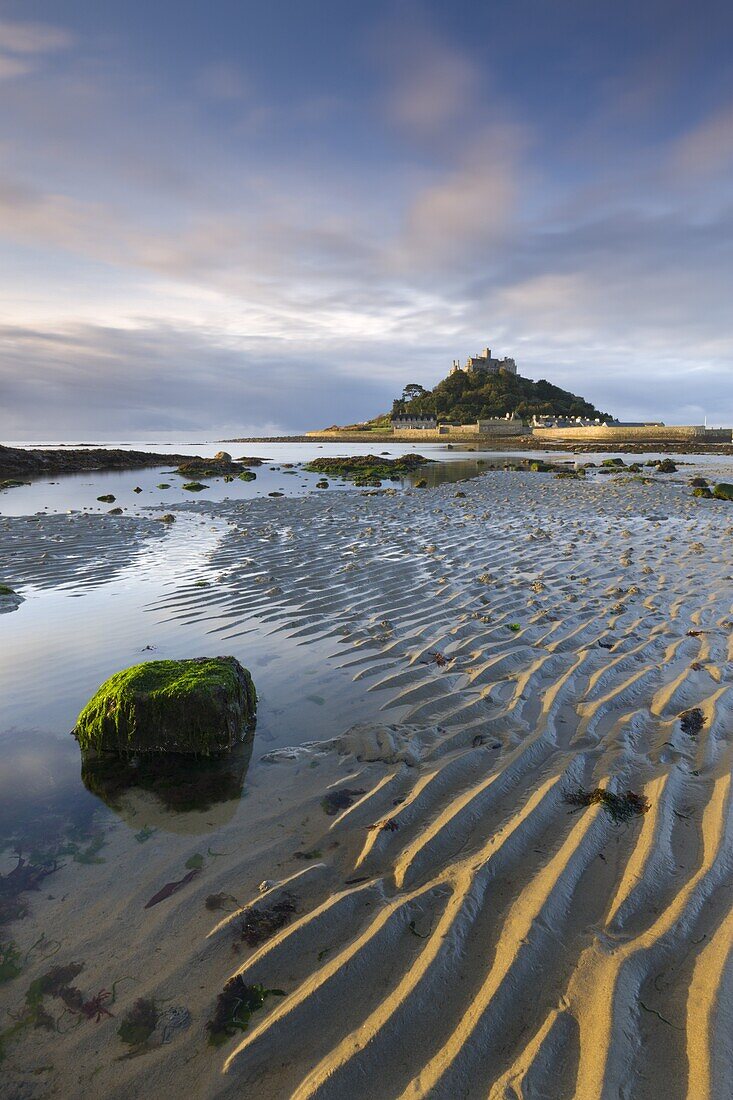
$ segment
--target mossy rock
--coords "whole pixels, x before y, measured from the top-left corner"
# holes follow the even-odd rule
[[[245,470],[238,475],[239,479],[246,482],[252,481],[256,479],[256,474],[249,470]]]
[[[163,490],[169,489],[171,487],[170,483],[168,483],[162,482],[164,483],[159,483],[157,484],[157,488]]]
[[[409,454],[395,459],[389,459],[374,455],[353,456],[326,458],[318,458],[304,465],[304,470],[363,483],[385,480],[399,480],[402,475],[412,473],[432,461],[418,454]]]
[[[675,473],[678,469],[675,463],[668,458],[657,463],[657,472],[662,474],[671,473]]]
[[[706,486],[701,487],[695,487],[693,490],[693,496],[698,497],[705,499],[713,499],[713,492]]]
[[[24,597],[5,584],[0,584],[0,614],[6,612],[11,612],[17,609],[24,601]]]
[[[705,478],[701,477],[693,477],[690,481],[690,485],[694,488],[708,488],[709,484]]]
[[[250,674],[234,657],[205,657],[176,661],[154,661],[142,663],[115,674],[104,683],[79,715],[73,734],[83,751],[144,752],[165,752],[204,755],[225,751],[244,739],[252,728],[256,712],[256,693]]]
[[[625,463],[623,459],[619,458],[610,458],[602,461],[600,466],[606,468],[617,467],[624,467]]]
[[[16,487],[20,487],[24,485],[28,485],[31,483],[22,481],[15,479],[6,479],[4,480],[0,480],[0,491],[11,488]]]
[[[715,485],[712,494],[714,498],[720,500],[733,501],[733,484],[727,483],[719,483]]]
[[[181,487],[185,490],[192,492],[199,492],[209,487],[204,484],[197,481],[187,482]]]

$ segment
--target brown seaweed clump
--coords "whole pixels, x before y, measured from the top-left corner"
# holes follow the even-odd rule
[[[288,896],[266,908],[246,907],[242,912],[240,927],[241,939],[251,948],[258,946],[286,924],[297,910],[294,898]]]
[[[699,708],[693,708],[679,714],[682,732],[691,737],[695,737],[703,728],[705,721],[705,717],[703,711]]]
[[[580,808],[596,804],[600,804],[609,814],[615,823],[625,822],[636,816],[642,815],[648,812],[650,804],[646,796],[637,794],[631,791],[620,793],[612,792],[602,788],[596,788],[590,791],[586,791],[581,788],[564,793],[564,801],[570,805]]]
[[[125,1015],[117,1031],[120,1040],[136,1051],[144,1049],[156,1028],[159,1016],[159,1011],[154,998],[139,998]]]
[[[340,788],[340,789],[328,792],[321,800],[321,806],[325,813],[330,816],[334,816],[342,810],[349,808],[354,802],[357,797],[365,793],[363,789]]]

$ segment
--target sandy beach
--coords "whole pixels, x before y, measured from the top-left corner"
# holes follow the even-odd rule
[[[6,1098],[176,1096],[386,1100],[390,1098],[707,1098],[727,1095],[733,1049],[731,732],[733,713],[733,505],[693,498],[689,465],[676,474],[642,478],[591,471],[583,480],[500,470],[438,488],[314,493],[298,497],[174,505],[176,525],[131,517],[3,517],[0,547],[9,582],[43,589],[75,584],[87,591],[152,551],[159,573],[167,545],[184,544],[199,527],[213,531],[194,577],[173,571],[150,616],[213,631],[210,651],[256,657],[258,646],[288,647],[282,690],[314,696],[302,662],[324,664],[374,702],[353,712],[347,700],[305,736],[294,709],[291,742],[272,748],[256,733],[242,798],[178,814],[174,829],[154,796],[136,788],[109,803],[91,859],[65,858],[27,897],[27,915],[2,930],[24,957],[22,973],[0,988],[3,1055],[0,1095]],[[50,989],[41,1000],[54,1026],[25,1025],[31,985],[55,966],[72,966],[85,1004],[107,991],[90,1011],[73,1011]],[[246,1029],[210,1042],[218,994],[235,977],[263,992]],[[151,1027],[139,1042],[125,1042],[119,1030],[140,1000],[154,1005]],[[0,870],[8,875],[17,861],[7,852]]]

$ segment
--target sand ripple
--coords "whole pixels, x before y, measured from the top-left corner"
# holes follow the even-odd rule
[[[723,1097],[731,1090],[733,827],[730,772],[733,729],[730,510],[693,499],[684,485],[605,481],[589,484],[498,472],[461,486],[395,496],[337,495],[217,507],[231,526],[211,554],[209,589],[175,588],[156,610],[213,626],[224,640],[260,626],[299,640],[327,639],[337,664],[372,687],[383,719],[330,742],[272,756],[248,808],[257,831],[217,868],[217,880],[160,913],[157,940],[170,955],[163,990],[189,989],[199,1034],[127,1065],[124,1090],[105,1082],[106,1096],[189,1088],[195,1095],[377,1100],[396,1098]],[[200,921],[202,893],[224,889],[257,906],[291,893],[299,900],[295,917],[259,947],[230,954],[240,912],[206,918],[205,936],[193,947],[187,905]],[[203,1047],[203,1024],[215,993],[234,972],[288,995],[270,999],[241,1038],[216,1053]],[[647,795],[650,812],[619,824],[599,804],[580,809],[566,802],[567,791],[599,787]],[[325,790],[358,789],[352,804],[330,818],[319,805]],[[684,732],[679,715],[698,707],[705,720],[696,736]],[[292,856],[295,836],[318,854],[305,870]],[[262,896],[253,887],[276,867],[278,876]]]

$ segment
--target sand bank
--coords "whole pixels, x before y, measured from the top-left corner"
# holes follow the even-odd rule
[[[15,932],[26,950],[44,934],[59,942],[53,963],[85,963],[75,982],[87,997],[117,985],[100,1020],[63,1016],[57,1029],[24,1031],[8,1045],[1,1096],[256,1096],[260,1098],[519,1097],[703,1097],[728,1095],[731,1079],[733,817],[730,794],[733,658],[731,628],[733,506],[694,499],[684,478],[557,480],[551,475],[493,472],[462,485],[397,493],[327,495],[186,508],[229,521],[210,558],[211,588],[170,592],[159,612],[217,619],[222,652],[255,612],[262,630],[331,644],[334,662],[376,689],[374,721],[329,739],[276,752],[255,751],[244,798],[231,816],[208,811],[214,831],[202,842],[183,830],[134,841],[122,816],[106,826],[104,865],[60,867]],[[217,995],[234,975],[272,992],[244,1030],[216,1048],[206,1042]],[[599,787],[648,798],[649,811],[618,822],[602,803],[579,808],[567,796]],[[116,1034],[121,1020],[139,997],[155,1001],[158,1025],[140,1049],[127,1047]],[[2,995],[17,1013],[29,983],[50,966],[31,952],[28,967]],[[270,935],[256,942],[249,908],[278,914]],[[146,909],[160,887],[183,878],[197,872],[168,898]],[[700,710],[692,729],[680,716]]]

